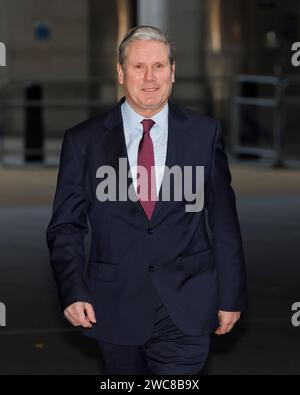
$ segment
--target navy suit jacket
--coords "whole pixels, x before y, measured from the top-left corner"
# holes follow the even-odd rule
[[[142,344],[150,336],[155,316],[155,291],[159,295],[176,325],[187,335],[198,335],[212,333],[219,325],[218,310],[231,311],[244,311],[247,306],[246,272],[241,233],[236,208],[235,194],[231,186],[231,176],[219,122],[179,106],[169,101],[169,125],[166,166],[204,166],[204,209],[197,212],[185,212],[186,200],[176,201],[172,195],[170,201],[162,201],[160,192],[151,220],[148,219],[139,201],[99,201],[95,192],[100,181],[96,177],[97,168],[106,165],[113,166],[119,177],[119,158],[126,158],[129,168],[121,111],[124,97],[113,109],[67,130],[64,136],[52,216],[46,233],[51,263],[59,291],[62,309],[77,301],[89,302],[94,306],[97,322],[91,329],[83,329],[84,334],[101,340],[119,344]],[[87,263],[85,251],[85,235],[91,231],[91,244]],[[175,183],[171,176],[171,190]]]

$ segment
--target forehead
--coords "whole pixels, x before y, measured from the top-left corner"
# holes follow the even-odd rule
[[[130,42],[129,42],[126,55],[127,61],[132,62],[147,62],[164,61],[168,61],[168,47],[165,43],[158,41],[135,40]]]

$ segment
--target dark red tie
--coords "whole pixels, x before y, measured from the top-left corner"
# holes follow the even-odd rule
[[[154,167],[155,166],[154,157],[154,151],[153,144],[152,140],[150,136],[150,130],[155,123],[152,119],[145,119],[141,122],[143,126],[143,136],[139,144],[137,164],[138,166],[142,166],[146,169],[148,176],[143,178],[144,173],[141,172],[137,179],[137,193],[141,195],[140,202],[149,220],[150,220],[156,203],[156,187]],[[154,199],[151,200],[151,188],[153,191],[153,195]],[[153,167],[152,173],[151,171],[151,167]]]

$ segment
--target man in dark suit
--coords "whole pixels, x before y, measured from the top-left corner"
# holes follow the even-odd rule
[[[169,99],[175,76],[175,65],[173,49],[165,34],[155,27],[140,26],[129,31],[119,47],[118,79],[124,90],[125,96],[112,110],[69,129],[64,136],[52,218],[47,229],[47,239],[52,267],[58,285],[61,303],[66,318],[75,326],[81,326],[84,334],[97,339],[103,356],[105,374],[196,374],[200,372],[208,356],[210,335],[214,332],[219,335],[229,333],[247,306],[246,274],[241,234],[236,209],[236,202],[219,122],[174,104]],[[202,195],[202,209],[188,210],[187,205],[190,201],[184,193],[179,200],[175,195],[175,190],[184,191],[184,171],[186,167],[204,169]],[[90,228],[92,237],[90,253],[86,272],[84,239]],[[132,182],[125,199],[119,198],[126,176],[128,182],[128,171]],[[197,187],[200,175],[193,171],[190,186]],[[180,171],[168,177],[167,170],[175,167]],[[170,191],[168,199],[164,198],[164,187]],[[107,192],[115,198],[104,199]]]

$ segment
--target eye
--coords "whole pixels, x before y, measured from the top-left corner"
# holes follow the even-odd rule
[[[158,63],[156,66],[156,68],[161,69],[165,66],[161,63]]]
[[[138,70],[142,69],[142,65],[138,64],[133,67]]]

